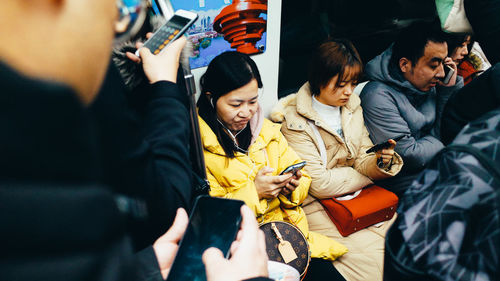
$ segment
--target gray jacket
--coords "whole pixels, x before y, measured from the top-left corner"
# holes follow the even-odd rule
[[[363,89],[361,96],[363,112],[366,126],[374,143],[379,143],[404,133],[410,136],[402,139],[397,143],[395,150],[402,157],[405,164],[399,175],[384,182],[385,186],[398,194],[402,193],[415,177],[438,152],[444,147],[439,138],[439,120],[445,104],[450,95],[456,90],[463,87],[463,80],[457,76],[457,84],[452,87],[444,87],[438,86],[427,92],[423,92],[417,89],[403,77],[397,66],[390,64],[390,60],[392,53],[392,46],[367,64],[365,73],[370,81]]]

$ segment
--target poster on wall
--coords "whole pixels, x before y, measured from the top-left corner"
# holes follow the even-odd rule
[[[190,58],[191,69],[207,66],[214,57],[223,52],[232,50],[251,55],[258,54],[265,52],[266,45],[267,1],[268,0],[170,0],[174,10],[181,9],[187,10],[198,14],[199,18],[187,32],[189,40],[193,43],[194,51],[194,56]]]

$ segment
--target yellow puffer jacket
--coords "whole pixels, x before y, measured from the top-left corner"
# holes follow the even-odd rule
[[[274,168],[273,175],[277,175],[288,166],[302,161],[288,145],[286,140],[280,131],[280,125],[264,119],[259,135],[250,146],[248,155],[236,151],[235,157],[231,159],[226,157],[225,153],[216,136],[203,119],[199,118],[201,136],[204,148],[204,153],[207,170],[207,175],[211,188],[210,195],[215,196],[243,200],[255,213],[259,224],[271,221],[287,221],[299,227],[309,241],[312,257],[333,260],[347,252],[347,248],[341,244],[329,238],[318,233],[310,232],[304,211],[300,206],[307,196],[311,180],[309,176],[304,172],[299,185],[289,198],[282,195],[270,200],[265,199],[259,200],[254,181],[257,172],[266,166]]]

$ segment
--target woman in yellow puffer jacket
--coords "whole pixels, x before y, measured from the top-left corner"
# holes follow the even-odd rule
[[[306,216],[300,205],[307,196],[311,180],[307,174],[299,172],[294,175],[290,174],[279,175],[280,172],[290,165],[301,161],[280,132],[280,126],[264,118],[258,103],[259,89],[262,89],[262,82],[255,62],[247,55],[235,52],[226,52],[213,59],[200,81],[202,92],[198,101],[200,129],[204,150],[208,178],[211,186],[210,195],[243,200],[254,212],[259,223],[274,221],[285,221],[297,225],[309,241],[312,259],[305,280],[315,280],[319,277],[326,277],[330,280],[344,280],[330,262],[348,251],[344,246],[325,236],[309,231]]]

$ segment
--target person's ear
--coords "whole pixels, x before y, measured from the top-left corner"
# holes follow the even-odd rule
[[[399,65],[401,72],[406,73],[410,71],[411,69],[412,64],[410,60],[409,60],[405,57],[401,57],[399,61]]]
[[[215,107],[213,103],[213,101],[212,94],[210,92],[206,92],[206,97],[214,109],[214,107]]]

